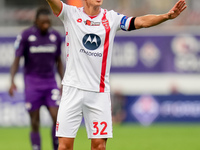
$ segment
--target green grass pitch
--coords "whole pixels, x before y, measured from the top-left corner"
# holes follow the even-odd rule
[[[107,145],[107,150],[200,150],[200,124],[168,124],[170,125],[164,124],[160,124],[152,125],[148,127],[144,127],[136,124],[123,124],[121,125],[114,125],[113,130],[114,138],[108,140]],[[29,134],[30,128],[26,127],[27,128],[20,128],[14,127],[10,128],[0,127],[0,150],[31,150],[29,138]],[[90,142],[87,138],[85,127],[82,126],[79,130],[74,145],[74,150],[90,150]],[[42,150],[52,150],[51,140],[50,135],[51,135],[50,130],[51,129],[43,127],[41,128],[42,144]]]

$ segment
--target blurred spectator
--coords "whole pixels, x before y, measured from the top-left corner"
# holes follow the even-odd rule
[[[181,93],[179,88],[177,84],[175,83],[171,83],[170,90],[170,94],[173,95],[181,95],[183,93]]]
[[[111,94],[112,108],[112,115],[113,123],[117,123],[118,124],[122,123],[122,122],[125,118],[126,117],[125,106],[125,99],[124,95],[121,94],[121,92],[117,91]]]

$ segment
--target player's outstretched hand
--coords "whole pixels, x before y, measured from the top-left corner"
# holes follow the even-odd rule
[[[173,19],[177,17],[177,15],[178,17],[180,13],[187,8],[187,6],[185,0],[179,0],[174,6],[168,13],[169,19]]]
[[[9,91],[8,91],[10,96],[13,96],[14,95],[14,91],[17,89],[15,84],[13,83],[10,88]]]

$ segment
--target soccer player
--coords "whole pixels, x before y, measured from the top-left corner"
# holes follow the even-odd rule
[[[78,8],[64,3],[59,0],[47,0],[48,3],[56,16],[58,16],[63,22],[66,33],[67,56],[66,67],[66,71],[62,82],[63,86],[63,90],[57,118],[56,134],[59,138],[59,150],[72,150],[77,131],[81,123],[82,117],[84,117],[88,138],[91,139],[91,150],[105,150],[107,138],[112,138],[112,130],[111,107],[110,95],[109,78],[112,51],[115,34],[117,30],[122,30],[129,31],[142,28],[145,28],[157,25],[165,21],[176,18],[186,8],[186,4],[185,0],[179,0],[175,5],[168,13],[159,15],[148,15],[137,17],[129,17],[119,14],[112,10],[111,11],[101,8],[103,0],[83,0],[83,8]]]
[[[33,150],[41,150],[41,143],[39,129],[40,120],[39,113],[40,108],[42,105],[46,106],[52,118],[53,122],[52,133],[52,137],[54,150],[57,150],[58,146],[58,140],[55,134],[56,121],[59,102],[59,98],[60,92],[55,79],[56,68],[59,75],[61,79],[64,73],[63,69],[63,65],[61,59],[61,46],[62,40],[60,35],[58,32],[51,28],[51,23],[50,16],[51,12],[47,7],[42,7],[37,10],[34,25],[27,29],[20,35],[17,38],[15,44],[16,52],[14,61],[11,68],[11,85],[8,93],[12,96],[16,88],[14,80],[15,75],[18,70],[19,66],[20,58],[24,56],[24,71],[25,93],[25,105],[30,115],[31,125],[31,130],[30,137],[32,145]]]

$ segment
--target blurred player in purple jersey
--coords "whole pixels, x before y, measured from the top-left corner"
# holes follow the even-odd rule
[[[61,46],[62,40],[60,35],[58,32],[51,28],[51,22],[50,17],[51,13],[49,9],[45,7],[42,7],[37,10],[34,25],[27,29],[22,32],[22,34],[18,36],[15,42],[15,47],[16,51],[15,54],[15,58],[11,68],[11,85],[9,91],[9,95],[13,96],[16,86],[14,80],[15,75],[18,70],[19,66],[20,58],[24,56],[24,70],[25,94],[26,108],[29,113],[31,121],[31,130],[30,137],[32,145],[33,150],[41,150],[41,142],[39,130],[40,119],[39,114],[40,107],[43,105],[46,106],[51,116],[53,121],[52,132],[52,137],[54,150],[57,150],[58,146],[58,140],[55,136],[55,130],[57,114],[59,102],[60,92],[55,79],[56,69],[61,79],[62,79],[63,75],[63,65],[61,59]]]

